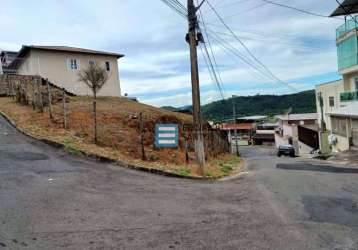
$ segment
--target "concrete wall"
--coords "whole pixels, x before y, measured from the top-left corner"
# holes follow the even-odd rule
[[[58,52],[32,49],[19,69],[19,74],[26,75],[40,75],[44,78],[48,78],[52,82],[58,86],[66,88],[69,91],[78,95],[91,95],[90,89],[83,83],[78,80],[79,71],[89,66],[89,61],[95,61],[97,65],[104,67],[106,61],[110,62],[111,69],[109,73],[109,79],[99,93],[100,96],[120,96],[121,94],[117,57],[112,56],[64,52]],[[76,59],[78,66],[77,70],[70,69],[69,62],[72,59]]]
[[[314,149],[311,147],[300,141],[298,141],[298,151],[296,153],[300,156],[307,156],[311,155],[311,153]]]
[[[344,92],[344,85],[342,80],[338,80],[340,81],[336,81],[324,84],[318,85],[316,87],[316,103],[318,118],[318,123],[321,128],[321,123],[322,117],[319,99],[318,96],[319,93],[322,93],[323,101],[323,106],[324,120],[326,124],[328,130],[331,130],[331,124],[329,115],[327,113],[331,112],[341,107],[340,97],[340,93]],[[329,102],[329,97],[334,97],[334,107],[330,107]]]
[[[358,78],[358,70],[356,71],[351,73],[345,74],[343,76],[344,86],[344,90],[345,92],[354,91],[356,90],[355,83],[355,79]]]
[[[332,146],[332,151],[335,152],[342,152],[348,150],[349,150],[350,146],[349,138],[338,135],[335,135],[337,138],[337,144]]]

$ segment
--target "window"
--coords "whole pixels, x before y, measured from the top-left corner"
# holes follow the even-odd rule
[[[334,97],[330,96],[329,99],[329,105],[330,107],[334,107],[335,106]]]
[[[76,59],[70,59],[70,66],[69,64],[70,68],[70,69],[75,70],[79,69],[78,68],[78,63]]]
[[[355,78],[355,88],[358,92],[358,78]]]
[[[107,71],[108,71],[112,70],[110,68],[110,62],[108,61],[105,62],[105,67]]]
[[[89,61],[89,65],[94,66],[96,64],[95,61],[91,60]]]

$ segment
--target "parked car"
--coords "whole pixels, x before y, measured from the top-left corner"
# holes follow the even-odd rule
[[[277,156],[280,157],[283,155],[286,155],[291,157],[295,157],[295,150],[292,145],[280,145],[278,149]]]

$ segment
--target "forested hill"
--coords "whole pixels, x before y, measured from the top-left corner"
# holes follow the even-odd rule
[[[281,114],[289,110],[293,113],[312,113],[316,112],[315,92],[314,90],[310,90],[294,94],[284,95],[266,95],[244,96],[239,96],[234,98],[236,110],[238,116],[265,115],[272,115]],[[233,108],[232,107],[232,98],[222,101],[217,101],[203,106],[202,111],[205,119],[218,121],[232,117]]]

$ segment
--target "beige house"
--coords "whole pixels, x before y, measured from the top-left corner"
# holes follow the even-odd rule
[[[104,86],[99,93],[100,96],[121,96],[121,92],[118,65],[118,59],[125,55],[115,53],[98,51],[86,49],[62,46],[23,46],[14,62],[10,66],[20,75],[39,75],[44,78],[48,78],[50,82],[71,92],[77,95],[90,95],[91,93],[90,89],[83,83],[78,80],[78,75],[81,70],[87,67],[91,64],[96,64],[106,69],[109,75],[108,81]]]
[[[317,109],[320,128],[322,131],[322,126],[325,126],[329,134],[329,141],[334,152],[345,151],[358,146],[358,94],[357,96],[358,87],[354,85],[352,80],[344,76],[343,80],[321,84],[316,86],[317,105]],[[356,80],[358,83],[358,76]]]

